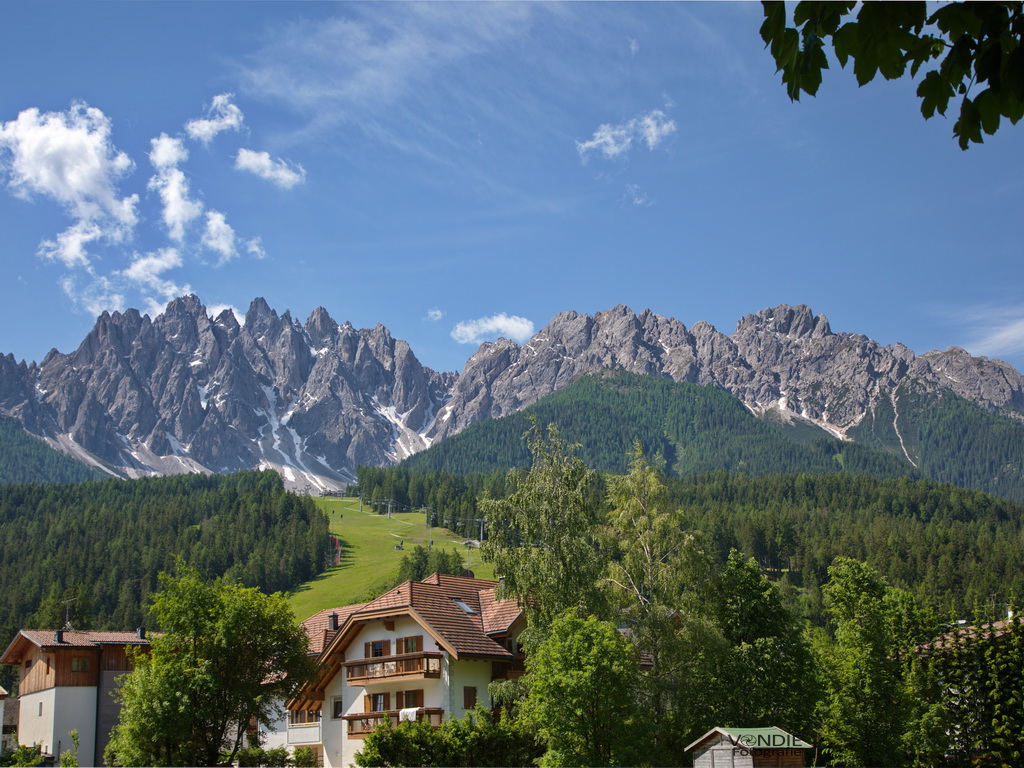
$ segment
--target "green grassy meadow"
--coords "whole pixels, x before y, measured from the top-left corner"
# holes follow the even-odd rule
[[[402,557],[417,544],[425,546],[432,538],[435,546],[457,550],[469,569],[479,578],[493,578],[493,565],[482,563],[479,550],[465,548],[463,538],[441,528],[425,529],[425,514],[417,512],[395,513],[390,517],[375,514],[367,504],[361,513],[359,499],[326,497],[314,500],[330,517],[330,531],[343,539],[341,563],[327,570],[315,579],[300,586],[287,597],[297,619],[301,621],[321,610],[369,600],[387,590],[396,574]],[[406,550],[395,550],[397,544],[402,544]]]

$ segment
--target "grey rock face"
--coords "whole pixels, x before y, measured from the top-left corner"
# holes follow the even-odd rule
[[[826,318],[804,306],[771,308],[742,318],[730,336],[701,321],[689,329],[677,320],[620,306],[591,316],[563,311],[523,346],[504,339],[481,345],[460,374],[435,372],[421,365],[407,343],[393,338],[387,328],[358,329],[337,322],[320,306],[303,324],[255,299],[241,325],[229,310],[212,319],[196,296],[176,299],[154,320],[134,310],[102,315],[78,349],[67,355],[52,350],[38,366],[0,355],[0,412],[19,418],[27,429],[66,449],[128,475],[190,471],[227,471],[262,466],[277,467],[291,487],[314,490],[352,480],[358,464],[383,465],[402,459],[483,419],[509,415],[586,374],[613,369],[720,387],[743,401],[755,413],[810,420],[841,435],[907,379],[952,391],[995,411],[1021,419],[1024,412],[1024,376],[1003,361],[974,358],[957,347],[918,356],[902,345],[883,346],[859,334],[833,333]]]
[[[334,487],[353,478],[358,464],[384,464],[426,446],[420,432],[442,403],[454,376],[423,368],[405,342],[393,340],[385,327],[362,331],[339,325],[320,307],[303,326],[287,312],[280,316],[261,299],[253,301],[241,326],[229,310],[212,320],[197,296],[175,299],[155,321],[134,311],[102,315],[78,349],[67,355],[54,351],[38,366],[18,365],[11,356],[0,357],[0,412],[18,417],[27,429],[66,448],[69,443],[87,452],[87,458],[129,475],[202,470],[220,472],[260,466],[277,467],[292,487]]]
[[[888,396],[908,377],[951,390],[988,408],[1020,419],[1024,410],[1024,377],[1005,362],[971,357],[959,349],[917,356],[903,345],[883,346],[859,334],[833,333],[827,319],[804,306],[781,306],[743,317],[730,337],[700,321],[688,330],[678,321],[645,310],[638,315],[622,306],[589,317],[570,312],[560,314],[522,347],[504,340],[482,346],[468,362],[452,392],[452,396],[428,436],[438,440],[456,433],[479,419],[502,416],[515,411],[587,374],[613,368],[723,388],[741,400],[756,414],[778,411],[785,417],[800,416],[841,435],[858,423],[878,399]]]

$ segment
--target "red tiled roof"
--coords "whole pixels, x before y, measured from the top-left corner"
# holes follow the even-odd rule
[[[55,630],[26,630],[22,629],[14,638],[0,657],[0,663],[9,664],[18,664],[20,656],[16,658],[14,652],[16,647],[29,643],[41,648],[90,648],[105,645],[150,645],[149,639],[140,639],[136,632],[124,631],[61,630],[61,641],[57,642]]]
[[[480,599],[483,624],[483,631],[488,634],[508,632],[514,622],[518,619],[522,612],[516,600],[498,600],[496,590],[492,589],[480,593]]]
[[[363,608],[365,604],[354,604],[354,605],[325,609],[315,614],[301,623],[301,625],[309,638],[309,653],[319,655],[337,631],[330,629],[330,614],[337,613],[337,626],[341,627],[351,614]]]
[[[62,630],[62,642],[56,642],[55,632],[51,630],[21,630],[21,633],[39,647],[89,647],[104,644],[130,644],[149,645],[149,639],[139,638],[136,632],[130,631],[114,631]]]
[[[459,656],[510,659],[511,655],[506,649],[487,636],[488,632],[500,631],[502,623],[506,629],[518,617],[520,610],[514,601],[497,601],[493,594],[498,582],[462,577],[433,574],[420,582],[406,581],[348,615],[348,622],[359,622],[362,617],[383,612],[402,612],[406,610],[422,619]],[[461,601],[470,611],[464,610],[455,600]]]

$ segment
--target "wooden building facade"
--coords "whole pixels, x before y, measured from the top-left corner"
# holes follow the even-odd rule
[[[102,765],[102,757],[112,729],[117,724],[120,708],[112,695],[117,685],[117,678],[133,668],[126,649],[130,647],[149,647],[143,631],[126,632],[61,630],[21,630],[0,657],[0,663],[20,667],[18,740],[21,745],[39,745],[45,756],[57,758],[61,752],[72,748],[70,732],[77,729],[80,740],[78,758],[80,765]]]

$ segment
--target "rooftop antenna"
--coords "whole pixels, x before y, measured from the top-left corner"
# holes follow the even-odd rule
[[[70,622],[70,603],[76,602],[79,598],[75,597],[61,601],[65,608],[65,623],[63,629],[73,631],[74,629]]]

